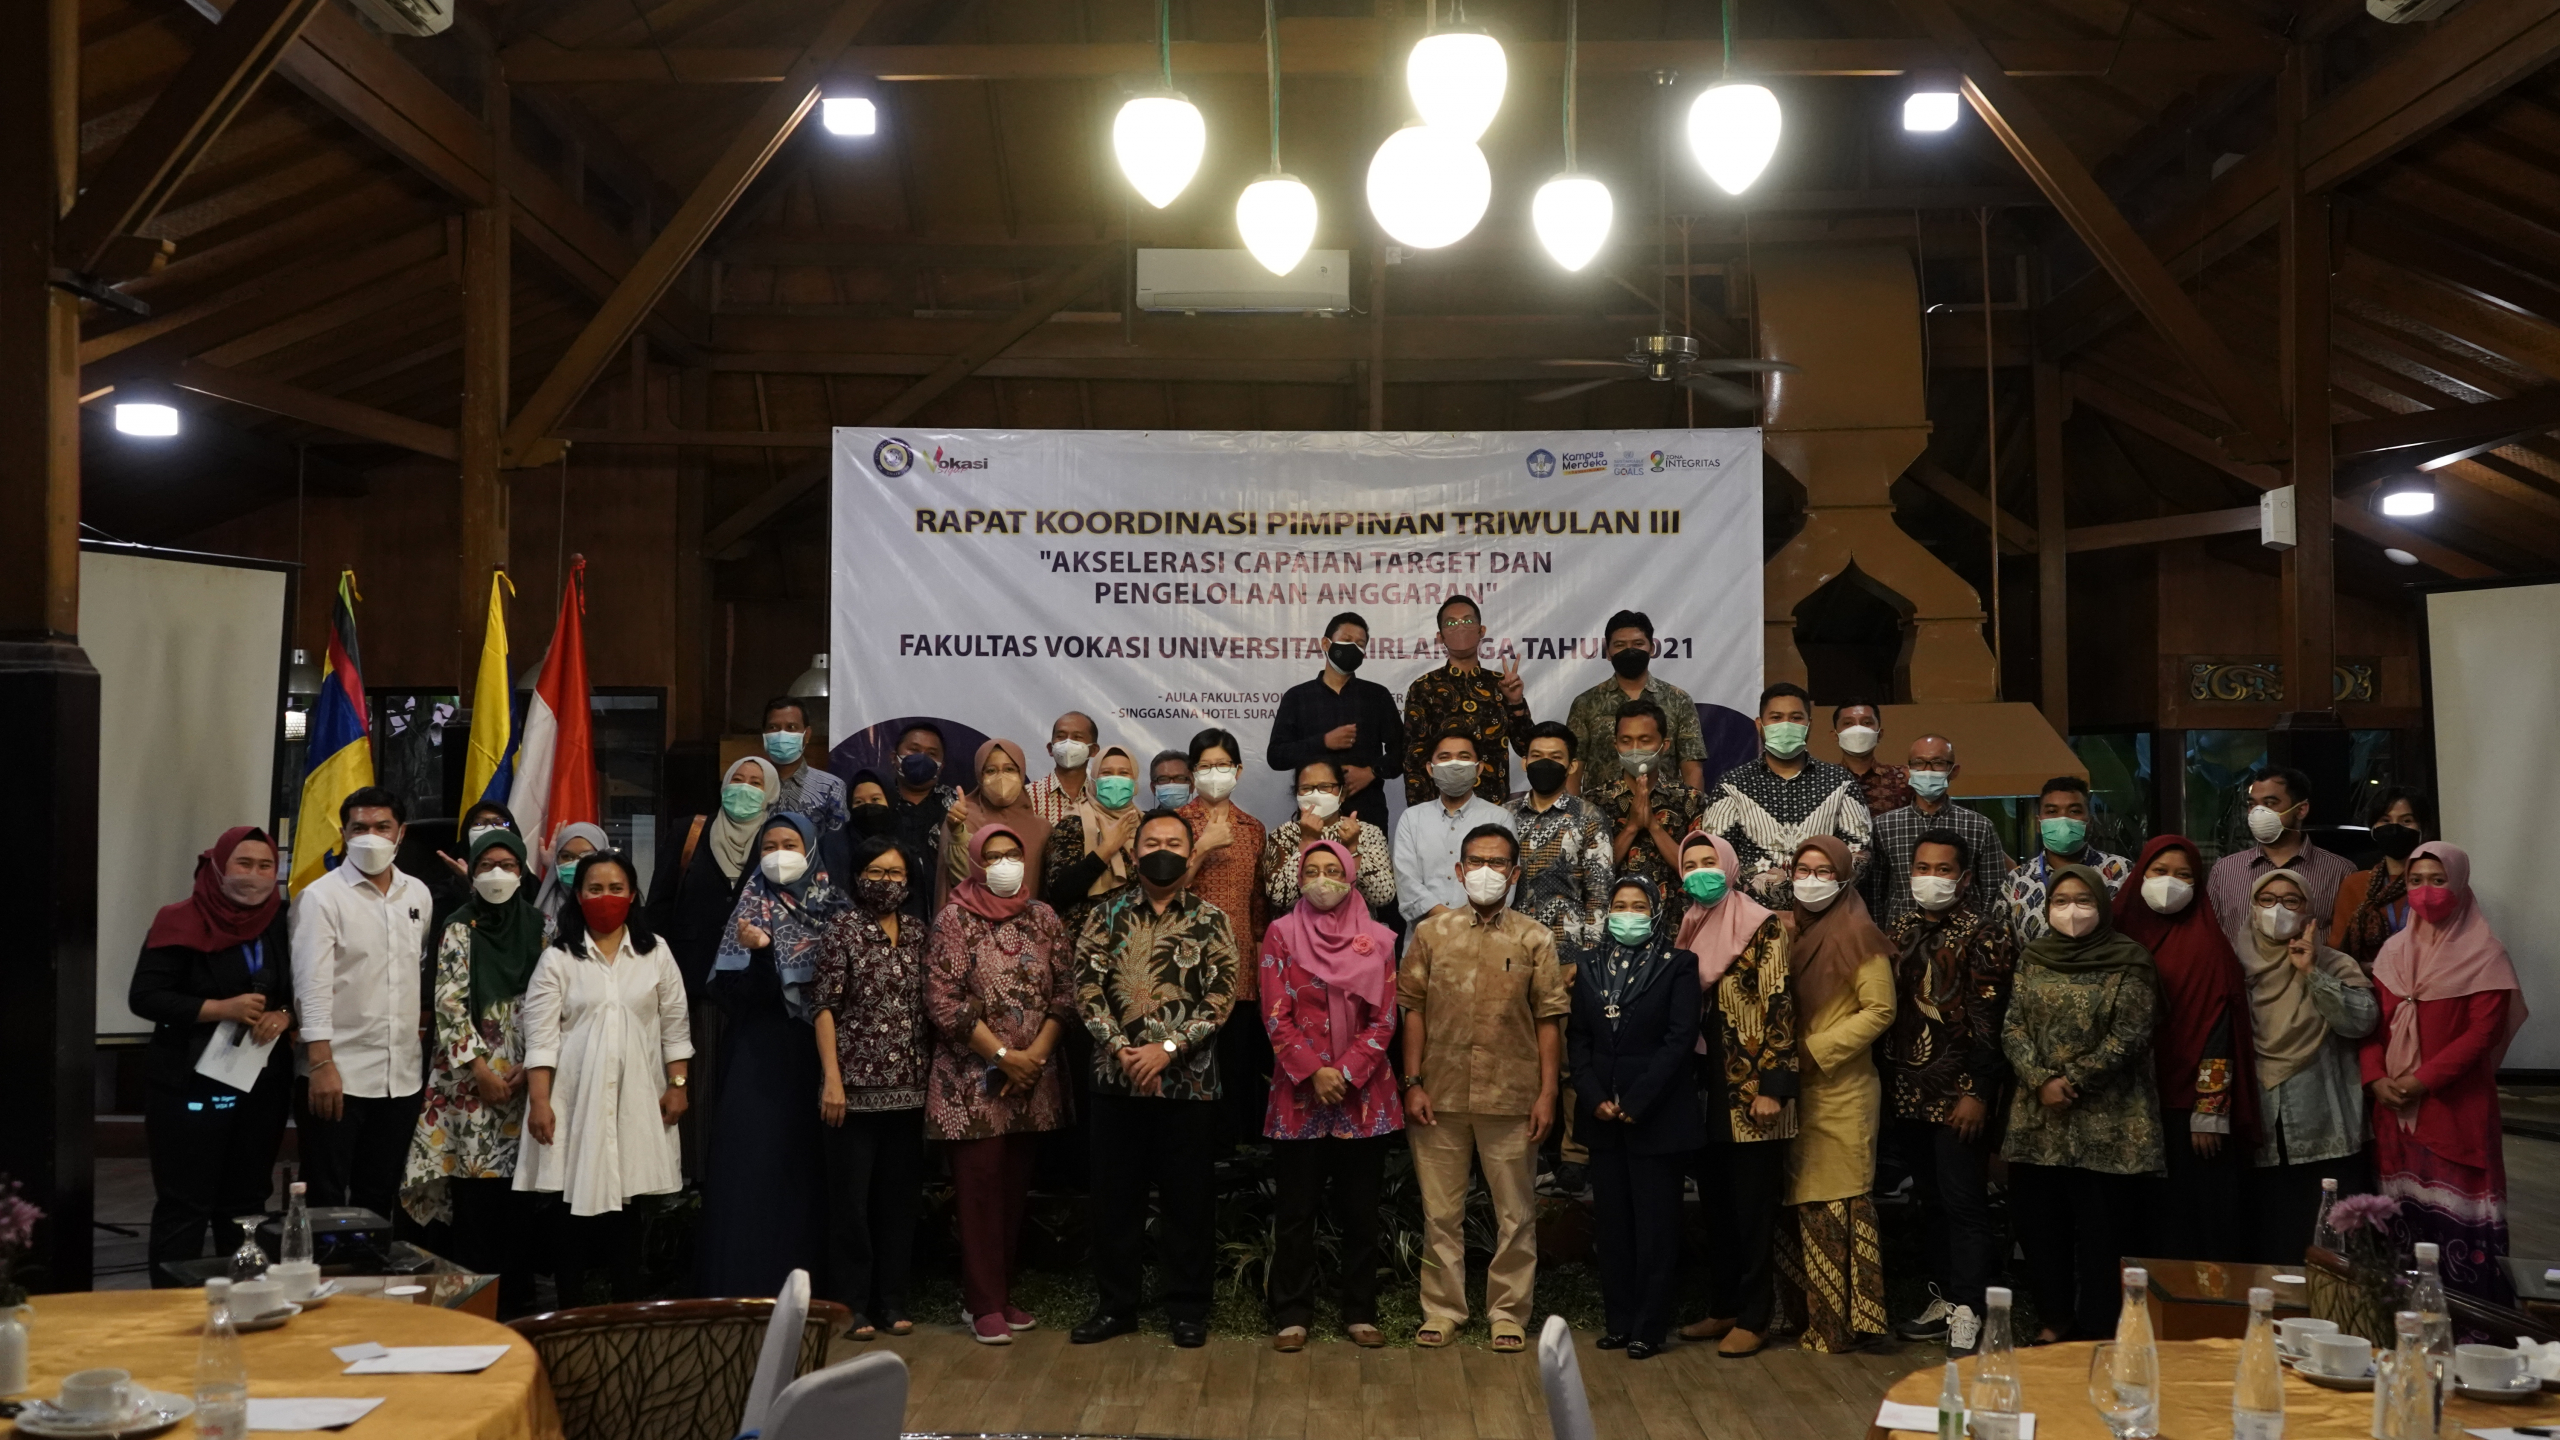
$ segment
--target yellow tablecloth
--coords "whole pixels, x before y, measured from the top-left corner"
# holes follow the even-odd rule
[[[350,1440],[557,1440],[562,1432],[548,1381],[530,1344],[507,1327],[464,1312],[376,1298],[340,1296],[272,1331],[240,1336],[254,1397],[384,1397],[387,1402],[342,1434]],[[34,1297],[30,1337],[31,1389],[17,1399],[52,1397],[65,1373],[92,1367],[121,1367],[155,1390],[191,1394],[205,1300],[201,1289],[43,1295]],[[331,1348],[371,1340],[386,1346],[508,1344],[513,1348],[495,1364],[479,1374],[345,1376]],[[167,1433],[182,1440],[195,1434],[190,1421]]]
[[[2162,1378],[2161,1440],[2228,1440],[2232,1425],[2230,1407],[2240,1342],[2229,1338],[2160,1342]],[[2037,1440],[2112,1440],[2087,1397],[2092,1343],[2067,1343],[2019,1350],[2016,1355],[2026,1410],[2037,1415]],[[2336,1391],[2313,1385],[2288,1371],[2285,1378],[2286,1440],[2370,1440],[2372,1412],[2371,1392]],[[2453,1399],[2453,1414],[2465,1428],[2560,1423],[2560,1394],[2545,1394],[2518,1405]],[[1888,1393],[1891,1400],[1933,1407],[1943,1378],[1940,1366],[1928,1366],[1904,1378]],[[1960,1370],[1969,1384],[1975,1362],[1967,1359]]]

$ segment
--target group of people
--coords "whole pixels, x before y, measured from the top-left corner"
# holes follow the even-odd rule
[[[988,740],[955,778],[939,727],[919,721],[896,739],[889,774],[815,767],[801,704],[769,704],[761,753],[729,767],[714,811],[677,826],[650,887],[594,827],[568,827],[537,857],[500,806],[465,816],[465,852],[433,886],[393,867],[405,820],[396,796],[360,790],[343,809],[346,859],[284,908],[266,835],[234,829],[203,856],[193,896],[161,912],[134,978],[133,1008],[153,1020],[154,1259],[186,1258],[260,1200],[298,1073],[305,1173],[315,1199],[450,1222],[454,1256],[529,1292],[528,1197],[556,1193],[571,1217],[563,1266],[637,1285],[629,1201],[677,1190],[699,1144],[703,1292],[764,1295],[799,1266],[854,1312],[856,1337],[902,1332],[930,1138],[955,1189],[965,1325],[990,1345],[1036,1324],[1011,1295],[1039,1137],[1083,1127],[1097,1305],[1071,1336],[1090,1344],[1137,1328],[1149,1258],[1174,1343],[1203,1344],[1213,1284],[1214,1159],[1241,1138],[1268,1144],[1277,1218],[1267,1298],[1275,1346],[1302,1349],[1317,1316],[1320,1211],[1336,1229],[1330,1292],[1348,1339],[1378,1346],[1381,1176],[1401,1131],[1426,1217],[1417,1344],[1446,1346],[1470,1316],[1464,1217],[1479,1170],[1496,1218],[1483,1305],[1495,1351],[1526,1348],[1540,1188],[1592,1196],[1609,1346],[1644,1359],[1672,1340],[1687,1184],[1698,1186],[1708,1313],[1678,1333],[1745,1357],[1782,1332],[1835,1352],[1899,1334],[1969,1350],[2007,1245],[1989,1203],[1999,1154],[2044,1339],[2110,1332],[2122,1254],[2300,1260],[2324,1177],[2400,1197],[2406,1239],[2439,1242],[2449,1284],[2494,1296],[2506,1241],[2493,1073],[2524,1011],[2511,966],[2470,895],[2464,852],[2429,837],[2420,797],[2395,791],[2372,821],[2379,858],[2363,870],[2308,839],[2309,781],[2277,766],[2249,786],[2251,847],[2220,858],[2167,834],[2129,860],[2094,847],[2086,782],[2058,777],[2034,803],[2032,856],[2012,864],[1990,819],[1954,801],[1955,745],[1929,734],[1885,764],[1876,706],[1832,710],[1842,765],[1807,753],[1814,709],[1801,686],[1770,685],[1754,716],[1762,753],[1708,784],[1696,705],[1656,675],[1650,620],[1622,611],[1604,629],[1611,670],[1557,722],[1533,720],[1516,668],[1487,669],[1479,608],[1456,596],[1437,615],[1448,660],[1396,696],[1360,676],[1369,633],[1356,613],[1326,627],[1324,672],[1284,695],[1263,758],[1294,778],[1293,813],[1269,826],[1233,803],[1249,754],[1222,728],[1141,762],[1073,711],[1052,724],[1043,776],[1013,740]],[[1886,1312],[1875,1199],[1879,1173],[1910,1176],[1927,1221],[1928,1307],[1896,1324]],[[248,1094],[194,1072],[224,1020],[277,1049]],[[683,1125],[696,1046],[714,1079],[706,1111]],[[1408,805],[1391,826],[1384,787],[1400,771]]]

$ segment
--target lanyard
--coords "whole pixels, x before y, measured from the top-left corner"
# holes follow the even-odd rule
[[[262,938],[247,942],[242,947],[242,955],[249,973],[254,979],[262,972],[264,943]]]

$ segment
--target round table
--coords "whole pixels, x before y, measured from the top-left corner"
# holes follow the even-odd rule
[[[562,1432],[547,1378],[530,1344],[509,1328],[464,1312],[377,1298],[339,1296],[277,1329],[240,1336],[253,1397],[383,1397],[387,1401],[345,1433],[365,1440],[557,1440]],[[30,1326],[30,1390],[14,1399],[51,1398],[65,1373],[92,1367],[120,1367],[153,1389],[191,1395],[205,1301],[200,1288],[36,1295]],[[387,1346],[509,1344],[508,1353],[479,1374],[346,1376],[331,1349],[368,1340]],[[194,1435],[191,1420],[166,1433],[174,1438]]]
[[[2232,1431],[2231,1403],[2240,1342],[2231,1338],[2159,1342],[2161,1377],[2161,1435],[2164,1440],[2227,1440]],[[2037,1415],[2037,1440],[2112,1440],[2109,1432],[2087,1397],[2093,1343],[2061,1343],[2016,1351],[2026,1410]],[[2288,1371],[2285,1377],[2285,1440],[2370,1440],[2372,1395],[2322,1388]],[[2546,1393],[2524,1403],[2508,1404],[2453,1398],[2450,1408],[2461,1426],[2482,1428],[2560,1423],[2560,1394]],[[1890,1389],[1887,1399],[1934,1408],[1942,1379],[1942,1367],[1932,1365],[1912,1373]],[[1970,1358],[1961,1363],[1961,1374],[1969,1384],[1975,1364]],[[1887,1434],[1871,1426],[1871,1438]]]

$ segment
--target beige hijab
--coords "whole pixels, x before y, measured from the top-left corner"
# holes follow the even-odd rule
[[[2255,1041],[2257,1078],[2261,1089],[2274,1089],[2311,1062],[2331,1032],[2313,1003],[2308,975],[2295,969],[2288,958],[2286,942],[2269,939],[2253,922],[2257,895],[2276,879],[2290,880],[2308,898],[2311,888],[2297,871],[2277,868],[2257,878],[2250,889],[2250,951],[2244,961]],[[2369,988],[2371,983],[2351,956],[2318,942],[2316,921],[2305,915],[2314,939],[2314,967],[2347,985]]]
[[[1092,754],[1083,795],[1072,805],[1070,813],[1080,820],[1086,854],[1092,854],[1104,829],[1113,818],[1101,808],[1096,796],[1095,783],[1101,776],[1100,762],[1115,753],[1135,766],[1134,757],[1124,746],[1101,746]],[[1129,879],[1129,855],[1134,846],[1124,845],[1107,859],[1104,871],[1089,886],[1088,895],[1100,895],[1125,885]],[[1145,807],[1133,797],[1130,808],[1122,814],[1142,813]],[[1071,897],[1058,897],[1061,904]]]

